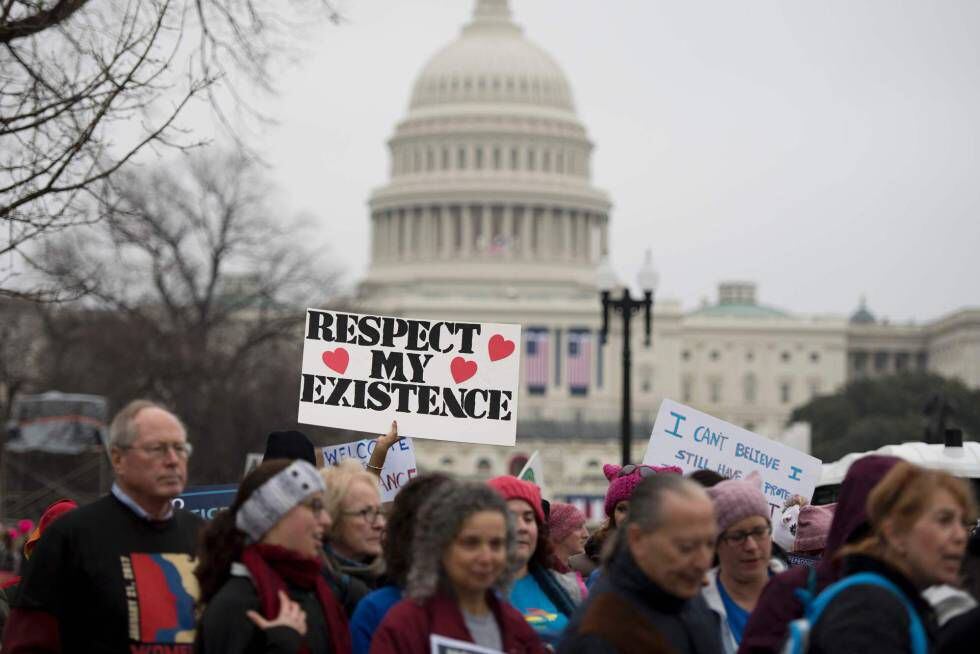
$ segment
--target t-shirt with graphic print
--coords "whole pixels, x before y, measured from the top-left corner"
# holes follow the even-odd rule
[[[59,638],[61,645],[75,651],[95,654],[151,652],[165,654],[192,654],[195,631],[194,604],[198,595],[198,586],[192,571],[197,535],[203,523],[195,514],[176,509],[170,519],[156,522],[140,517],[113,495],[109,495],[91,504],[72,511],[51,525],[37,544],[15,605],[27,615],[37,610],[54,617],[60,626]]]
[[[515,583],[509,595],[509,601],[525,618],[528,623],[542,639],[547,644],[556,645],[568,623],[567,617],[561,613],[543,591],[531,574],[527,574]]]

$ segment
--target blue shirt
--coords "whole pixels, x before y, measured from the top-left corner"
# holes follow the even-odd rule
[[[352,654],[368,654],[370,648],[373,635],[389,610],[402,599],[402,590],[395,585],[388,585],[373,591],[360,600],[351,618],[349,627],[352,639]]]
[[[750,612],[738,605],[729,595],[723,585],[720,576],[717,579],[717,585],[721,599],[725,607],[727,622],[736,642],[740,644],[742,637],[750,615]]]
[[[509,601],[525,618],[527,622],[542,639],[545,643],[556,646],[563,632],[568,624],[568,618],[559,611],[553,603],[542,590],[532,575],[528,574],[516,582],[510,593]]]

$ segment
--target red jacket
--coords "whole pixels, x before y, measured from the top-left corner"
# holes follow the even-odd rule
[[[474,642],[465,624],[461,610],[453,598],[445,594],[438,594],[420,604],[412,599],[404,599],[394,606],[387,614],[373,637],[370,654],[430,654],[430,635],[435,634],[467,642]],[[521,614],[508,603],[500,601],[492,592],[488,592],[487,600],[500,628],[504,653],[509,654],[544,654],[546,650],[540,639]]]

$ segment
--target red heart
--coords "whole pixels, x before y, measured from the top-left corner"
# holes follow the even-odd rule
[[[345,348],[337,348],[332,351],[324,351],[322,355],[322,359],[325,365],[340,374],[344,374],[349,364],[349,355]]]
[[[455,357],[451,362],[451,373],[456,383],[459,384],[475,375],[478,367],[476,361],[468,361],[461,357]]]
[[[488,348],[490,361],[495,361],[506,358],[514,352],[515,346],[515,342],[505,339],[501,334],[495,334],[490,338]]]

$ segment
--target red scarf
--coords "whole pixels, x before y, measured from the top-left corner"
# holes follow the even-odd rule
[[[333,653],[342,654],[352,651],[348,623],[343,609],[332,593],[321,572],[321,565],[318,560],[304,557],[291,550],[275,545],[257,544],[246,547],[243,552],[241,561],[249,572],[258,592],[262,614],[267,619],[275,619],[280,611],[278,591],[287,591],[286,582],[306,590],[315,589],[329,632]],[[309,647],[305,640],[301,652],[308,653]]]

